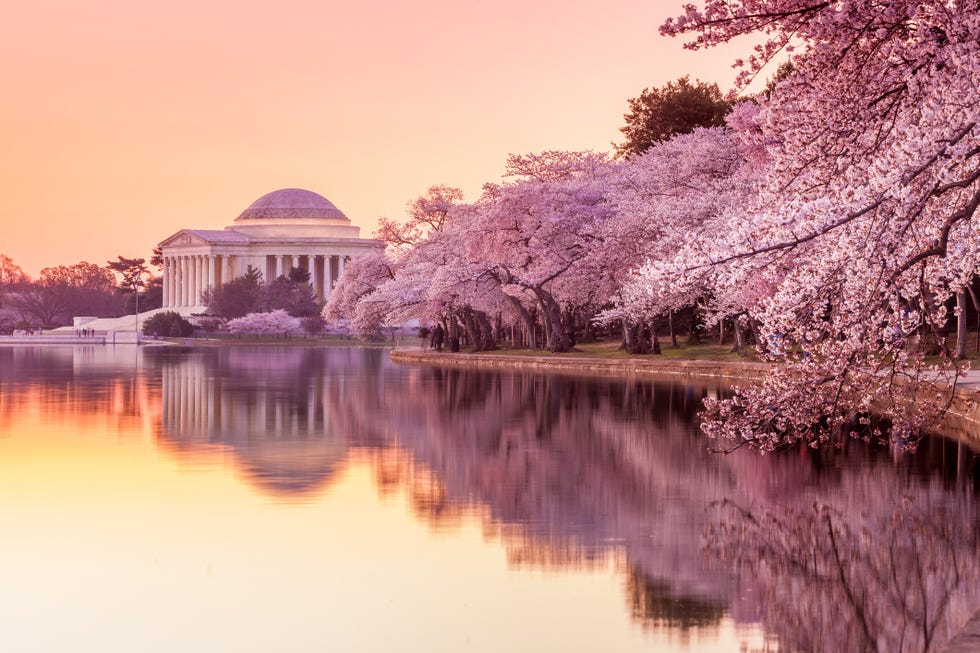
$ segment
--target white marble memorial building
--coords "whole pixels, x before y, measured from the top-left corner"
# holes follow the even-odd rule
[[[163,278],[163,307],[174,308],[202,306],[201,296],[204,291],[246,274],[249,266],[261,272],[265,284],[286,273],[294,266],[310,272],[310,282],[319,301],[324,301],[349,259],[383,246],[382,241],[359,238],[360,230],[331,202],[317,193],[301,189],[281,189],[262,196],[241,213],[232,225],[222,230],[183,229],[160,243],[164,261]]]

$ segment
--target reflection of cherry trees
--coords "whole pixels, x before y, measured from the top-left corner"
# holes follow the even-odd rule
[[[388,416],[371,419],[372,406],[363,411],[352,405],[360,425],[384,422],[390,437],[411,456],[401,464],[426,468],[425,484],[440,483],[438,509],[418,510],[438,527],[456,513],[445,505],[486,505],[486,530],[503,541],[512,564],[549,568],[602,564],[608,555],[621,556],[630,613],[642,622],[705,627],[728,612],[742,622],[762,622],[791,648],[803,650],[862,650],[862,636],[878,643],[868,650],[922,650],[927,625],[932,646],[946,640],[980,602],[973,583],[978,565],[976,485],[980,468],[976,455],[953,443],[929,439],[916,456],[845,440],[842,450],[818,452],[808,448],[761,457],[746,450],[722,457],[706,453],[696,433],[694,419],[703,395],[717,393],[699,385],[666,385],[430,368],[412,370],[412,393],[392,392],[397,386],[384,386]],[[854,601],[829,569],[835,550]],[[867,613],[867,636],[858,618],[840,618],[843,604]],[[780,546],[789,552],[783,567],[766,557]],[[734,506],[755,506],[753,516],[764,528],[734,510]],[[819,573],[805,573],[808,556],[818,555]],[[705,560],[701,546],[706,531],[714,554]],[[408,488],[418,473],[402,473]],[[720,516],[708,506],[725,505]]]
[[[790,496],[757,498],[743,505],[729,499],[718,504],[718,520],[706,534],[707,551],[732,565],[740,576],[751,578],[754,592],[744,594],[733,611],[760,615],[769,631],[775,632],[790,650],[819,651],[933,651],[950,638],[980,604],[980,517],[977,510],[977,496],[967,484],[947,487],[938,479],[903,478],[880,465],[837,468],[829,485],[812,478],[813,485]],[[798,467],[798,461],[775,460],[771,466],[789,471]]]
[[[497,374],[432,368],[411,370],[411,392],[398,391],[400,384],[384,387],[387,416],[377,413],[369,396],[364,411],[352,404],[350,421],[380,432],[385,427],[391,440],[410,454],[401,474],[392,474],[390,460],[378,465],[388,484],[395,475],[403,480],[410,496],[439,497],[439,510],[417,510],[439,529],[456,514],[444,505],[483,506],[485,532],[505,543],[511,565],[546,569],[606,565],[612,555],[623,570],[632,611],[640,620],[696,626],[721,617],[732,592],[731,576],[707,570],[699,552],[700,532],[707,526],[706,503],[734,492],[734,481],[723,458],[708,454],[694,429],[694,417],[708,388],[699,385],[675,386],[525,374]],[[425,481],[438,480],[441,492],[419,492],[415,466],[431,470]]]

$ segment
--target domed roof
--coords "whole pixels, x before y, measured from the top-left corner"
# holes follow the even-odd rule
[[[311,218],[348,220],[346,216],[331,202],[319,194],[305,189],[289,188],[274,191],[262,196],[255,201],[238,216],[237,220],[277,218]]]

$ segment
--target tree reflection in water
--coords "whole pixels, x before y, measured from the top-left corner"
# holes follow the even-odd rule
[[[379,350],[214,348],[205,350],[144,352],[135,375],[130,361],[99,360],[100,353],[0,353],[0,423],[39,393],[46,411],[117,416],[120,425],[152,416],[161,447],[188,462],[219,451],[258,490],[284,501],[304,501],[317,497],[353,457],[371,464],[379,494],[406,493],[418,518],[439,530],[454,529],[474,517],[481,520],[486,537],[500,539],[512,565],[551,569],[614,565],[621,572],[629,612],[643,625],[714,629],[727,614],[742,623],[762,623],[786,650],[839,651],[937,650],[980,604],[977,498],[980,482],[977,454],[956,443],[930,439],[914,457],[850,441],[840,451],[820,454],[805,449],[764,456],[741,450],[729,455],[710,454],[695,425],[702,397],[722,392],[705,382],[662,383],[392,366]]]
[[[776,502],[767,497],[742,505],[730,499],[719,502],[717,520],[706,536],[706,549],[718,558],[731,562],[742,578],[752,578],[755,591],[744,608],[761,614],[769,630],[776,632],[791,651],[937,651],[980,606],[980,527],[975,489],[976,455],[972,456],[973,477],[916,476],[901,472],[885,462],[834,469],[830,482],[819,481]],[[784,459],[769,461],[770,467],[796,467]]]
[[[929,651],[950,638],[980,604],[977,492],[980,470],[976,454],[953,442],[931,439],[915,458],[854,441],[842,443],[841,451],[817,454],[807,449],[762,457],[745,450],[726,456],[709,454],[694,427],[700,397],[715,390],[696,384],[628,383],[524,374],[428,369],[419,371],[423,396],[394,398],[399,443],[442,478],[451,496],[475,498],[489,507],[491,522],[521,525],[503,538],[518,563],[538,560],[547,566],[557,559],[581,564],[613,546],[625,553],[628,597],[635,617],[685,628],[715,624],[727,610],[743,622],[762,620],[788,650],[837,651]]]

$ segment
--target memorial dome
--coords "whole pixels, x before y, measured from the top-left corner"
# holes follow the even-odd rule
[[[288,188],[270,192],[257,199],[239,215],[236,221],[256,219],[310,218],[319,219],[348,220],[347,216],[326,198],[314,192],[308,190],[295,188]]]

